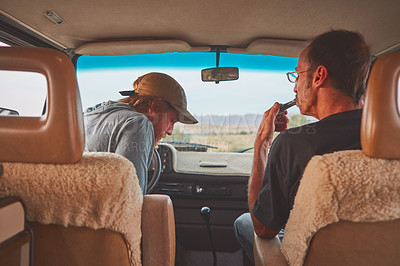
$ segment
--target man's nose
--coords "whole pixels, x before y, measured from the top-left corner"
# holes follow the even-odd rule
[[[297,95],[297,81],[294,86],[293,92],[294,91]]]

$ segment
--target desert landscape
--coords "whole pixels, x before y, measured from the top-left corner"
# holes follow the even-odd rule
[[[201,144],[211,146],[216,148],[208,148],[206,152],[234,152],[253,147],[254,142],[257,130],[263,116],[261,115],[246,114],[248,115],[228,115],[230,116],[210,115],[202,116],[198,117],[199,123],[194,125],[190,125],[179,123],[175,124],[173,136],[168,136],[162,141],[167,142],[175,141],[176,142],[184,142]],[[297,114],[289,116],[288,128],[297,127],[306,124],[309,119],[305,116]],[[253,150],[251,149],[246,152],[253,152]]]

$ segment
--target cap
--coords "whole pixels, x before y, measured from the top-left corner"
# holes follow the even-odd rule
[[[140,95],[149,96],[153,96],[161,98],[166,101],[175,109],[179,112],[179,116],[178,121],[182,123],[189,124],[193,124],[198,123],[197,119],[192,116],[187,109],[187,101],[185,93],[183,89],[179,83],[173,78],[166,74],[153,72],[144,75],[140,77],[133,83],[134,91],[129,93],[125,91],[120,93],[124,96],[132,95],[130,94],[135,93]]]

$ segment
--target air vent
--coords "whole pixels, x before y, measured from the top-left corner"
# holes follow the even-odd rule
[[[157,193],[172,195],[173,194],[183,194],[184,190],[184,185],[180,183],[159,183],[157,186]]]

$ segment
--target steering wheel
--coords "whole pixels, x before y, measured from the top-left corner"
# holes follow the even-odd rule
[[[159,180],[161,172],[161,161],[160,156],[157,150],[155,148],[154,150],[150,166],[148,170],[147,181],[147,193],[148,193],[152,192]]]

